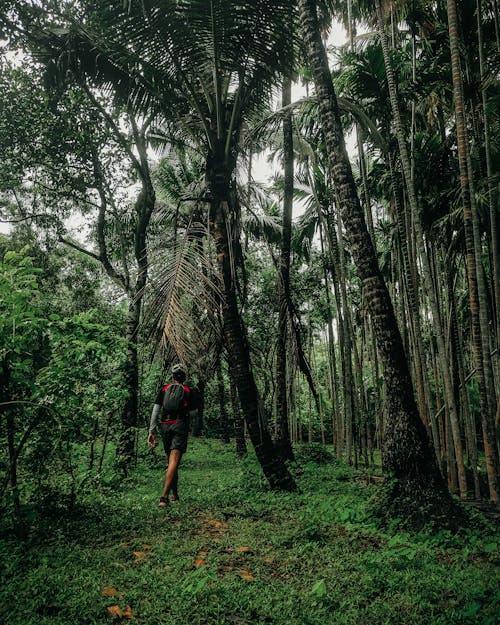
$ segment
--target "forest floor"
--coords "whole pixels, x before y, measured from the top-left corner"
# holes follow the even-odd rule
[[[492,525],[483,523],[476,512],[477,526],[455,536],[445,531],[434,535],[401,533],[396,525],[382,531],[365,515],[364,506],[379,486],[367,483],[349,467],[337,461],[318,463],[303,457],[296,469],[300,492],[288,494],[267,491],[253,455],[241,462],[231,448],[213,440],[191,440],[180,472],[180,502],[165,510],[157,508],[165,464],[160,450],[141,450],[138,469],[123,483],[95,481],[82,493],[79,507],[70,514],[32,509],[22,533],[4,518],[0,540],[0,623],[7,625],[84,625],[135,621],[149,625],[205,624],[230,625],[270,624],[279,625],[428,625],[495,624],[500,613],[498,534]]]

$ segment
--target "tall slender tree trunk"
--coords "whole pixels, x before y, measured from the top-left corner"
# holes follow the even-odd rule
[[[323,271],[325,287],[325,296],[328,314],[327,333],[327,344],[329,380],[330,389],[331,393],[332,409],[333,446],[336,453],[338,453],[338,433],[340,416],[338,390],[338,380],[334,336],[332,319],[333,315],[331,300],[331,294],[329,280],[326,266],[328,259],[326,258],[324,240],[323,225],[321,221],[319,227],[321,251],[322,257],[326,260],[323,263]]]
[[[490,229],[491,260],[493,283],[494,307],[494,333],[496,340],[495,345],[498,351],[500,344],[500,259],[498,229],[498,213],[496,205],[498,189],[496,194],[492,181],[494,171],[491,154],[489,119],[487,101],[487,86],[483,45],[482,22],[482,0],[476,0],[476,4],[479,62],[480,66],[482,113],[486,170],[488,181],[488,198]],[[500,364],[500,355],[497,350],[495,361]],[[495,1],[495,13],[497,8]]]
[[[347,458],[350,458],[351,447],[350,443],[352,430],[350,424],[352,425],[352,365],[349,373],[348,369],[350,361],[346,360],[346,353],[351,357],[351,351],[346,344],[350,339],[346,335],[346,329],[343,311],[342,298],[340,293],[339,264],[339,256],[335,222],[333,212],[324,207],[316,199],[316,205],[320,224],[326,236],[327,248],[327,265],[332,277],[336,307],[337,328],[340,359],[340,373],[342,381],[342,414],[339,408],[337,434],[336,438],[337,444],[336,451],[337,455],[342,455],[346,449]]]
[[[226,394],[223,376],[221,359],[218,358],[216,366],[216,371],[219,406],[219,415],[220,437],[222,441],[227,444],[230,443],[228,416],[226,402]]]
[[[247,455],[247,451],[244,428],[244,421],[242,416],[236,387],[230,367],[229,366],[230,374],[230,386],[231,400],[233,413],[236,449],[237,456],[243,457]]]
[[[117,455],[120,459],[120,465],[125,472],[127,472],[127,466],[134,456],[135,442],[135,429],[137,425],[138,392],[139,376],[138,351],[137,345],[140,316],[140,303],[132,300],[129,304],[127,318],[126,338],[127,350],[124,378],[124,386],[127,393],[121,417],[121,424],[122,428],[117,449]]]
[[[138,346],[139,332],[143,294],[147,281],[149,263],[147,253],[147,231],[154,208],[156,198],[153,186],[147,173],[135,205],[137,219],[134,244],[134,252],[138,267],[135,283],[129,294],[129,304],[126,333],[127,343],[127,355],[125,367],[125,388],[127,393],[121,419],[122,429],[117,448],[117,455],[122,469],[127,473],[127,465],[133,462],[138,418],[139,374]]]
[[[414,227],[416,231],[417,246],[419,250],[424,269],[423,275],[429,296],[439,356],[446,392],[446,399],[448,406],[451,426],[456,452],[456,457],[461,498],[465,498],[467,494],[467,483],[463,455],[457,405],[456,407],[451,376],[446,357],[445,346],[442,331],[442,324],[439,324],[438,299],[431,281],[432,270],[425,247],[423,230],[412,177],[410,160],[408,156],[405,134],[401,120],[395,82],[389,55],[381,7],[380,0],[375,0],[380,38],[383,53],[392,111],[403,171]]]
[[[279,310],[277,344],[276,361],[276,438],[275,443],[278,451],[286,460],[293,460],[294,456],[290,440],[289,425],[289,414],[287,396],[287,336],[289,312],[287,303],[290,297],[290,270],[293,194],[293,178],[294,164],[292,122],[291,112],[283,118],[283,150],[284,172],[283,208],[281,253],[279,264]],[[282,106],[285,107],[291,103],[291,79],[285,79],[282,94]]]
[[[482,358],[482,343],[476,273],[476,264],[474,244],[474,233],[470,194],[470,187],[467,163],[468,151],[459,49],[457,8],[455,0],[447,0],[447,8],[451,58],[451,64],[457,137],[460,180],[462,196],[466,251],[466,265],[469,288],[470,309],[472,318],[473,354],[478,377],[478,385],[484,445],[490,497],[493,502],[498,503],[500,497],[498,479],[498,462],[497,449],[494,425],[494,415],[489,414],[488,399],[486,395],[484,372]]]
[[[198,405],[195,416],[192,421],[192,429],[191,434],[195,437],[199,437],[202,435],[204,418],[205,390],[206,385],[206,381],[203,379],[199,381],[197,386],[198,392]]]
[[[211,231],[215,242],[217,259],[224,287],[223,318],[223,331],[230,365],[233,371],[238,394],[250,437],[259,462],[271,488],[283,490],[294,490],[296,485],[282,458],[277,454],[261,409],[261,404],[251,365],[249,347],[245,329],[238,306],[236,284],[236,265],[241,253],[237,220],[238,214],[237,200],[231,184],[231,173],[235,167],[224,168],[223,149],[208,155],[206,173],[211,205],[210,212]]]
[[[8,465],[6,479],[7,484],[10,486],[15,513],[18,514],[20,510],[20,501],[17,474],[17,456],[15,442],[16,427],[15,426],[14,406],[5,406],[0,405],[0,417],[5,413],[6,421],[7,449],[8,449]],[[8,355],[2,358],[0,377],[0,396],[4,403],[10,399],[10,369]]]
[[[332,81],[325,50],[320,37],[315,0],[299,0],[300,19],[307,52],[315,83],[320,115],[329,162],[330,175],[340,199],[341,215],[350,245],[350,250],[361,280],[364,298],[372,319],[378,347],[384,367],[388,410],[385,451],[385,465],[394,477],[391,488],[390,510],[384,511],[400,516],[403,509],[412,518],[407,521],[416,524],[423,523],[427,517],[422,508],[439,512],[452,507],[453,503],[445,487],[415,403],[410,374],[390,297],[378,266],[375,251],[365,223],[345,146],[337,100]]]

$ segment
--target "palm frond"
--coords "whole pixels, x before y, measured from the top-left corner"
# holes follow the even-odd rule
[[[177,358],[190,367],[195,369],[201,367],[203,359],[209,356],[221,333],[220,316],[220,304],[222,296],[220,277],[215,270],[204,244],[208,239],[208,232],[205,225],[200,223],[192,223],[178,239],[174,247],[152,260],[152,278],[146,292],[152,294],[145,313],[145,323],[150,329],[151,336],[155,338],[158,345],[175,354]]]
[[[247,231],[257,238],[261,238],[265,240],[269,243],[278,243],[281,241],[282,231],[281,225],[276,218],[261,212],[260,213],[254,212],[251,208],[242,216],[242,225]]]
[[[301,99],[270,114],[253,127],[247,134],[246,139],[247,144],[277,135],[280,131],[284,118],[291,112],[295,113],[294,123],[301,136],[304,129],[309,133],[313,132],[318,135],[320,129],[318,123],[318,105],[315,96],[308,96]],[[347,97],[338,97],[338,104],[342,113],[350,115],[371,138],[373,143],[383,152],[387,152],[387,144],[383,136],[378,129],[376,124],[365,112],[362,105]]]

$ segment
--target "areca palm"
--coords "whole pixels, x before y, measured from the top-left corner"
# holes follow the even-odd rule
[[[459,51],[457,6],[455,0],[447,0],[447,5],[455,111],[460,181],[462,197],[465,238],[467,275],[469,286],[470,306],[472,319],[473,353],[479,380],[479,393],[483,434],[491,500],[495,502],[499,501],[498,484],[498,457],[495,445],[495,437],[493,419],[485,392],[485,365],[482,352],[482,340],[484,341],[484,324],[481,328],[480,315],[485,303],[480,301],[478,294],[478,274],[483,268],[478,268],[477,251],[480,246],[477,241],[478,237],[477,217],[473,210],[471,188],[471,180],[468,161],[468,142]]]
[[[439,512],[452,506],[451,500],[447,494],[416,407],[409,370],[389,293],[380,272],[354,184],[351,168],[346,154],[335,90],[332,83],[325,51],[318,30],[315,0],[299,0],[301,22],[318,96],[320,115],[329,160],[330,172],[340,198],[340,207],[342,219],[350,243],[352,255],[362,281],[364,296],[373,322],[378,348],[384,365],[387,392],[388,416],[385,455],[387,467],[394,473],[395,481],[391,494],[393,498],[392,506],[395,511],[404,506],[407,514],[418,518],[421,514],[420,505],[429,505]]]

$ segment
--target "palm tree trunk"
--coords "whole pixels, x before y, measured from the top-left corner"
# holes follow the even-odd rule
[[[494,334],[496,339],[496,343],[497,350],[500,343],[500,257],[498,235],[498,217],[495,205],[495,190],[491,181],[493,176],[493,167],[491,155],[489,120],[487,101],[487,93],[483,44],[482,25],[482,0],[477,0],[476,5],[479,60],[481,83],[482,112],[484,139],[484,146],[486,166],[486,172],[488,180],[488,203],[489,209],[490,231],[491,262],[492,268],[494,303]],[[500,364],[500,355],[497,351],[496,362]]]
[[[338,452],[337,442],[338,438],[339,411],[338,382],[336,359],[332,317],[331,294],[329,280],[325,261],[323,264],[323,270],[325,289],[325,296],[328,314],[327,333],[327,344],[329,381],[330,393],[332,404],[332,414],[333,444],[335,452]],[[327,261],[325,253],[324,244],[323,224],[320,222],[319,232],[322,257]]]
[[[236,448],[236,452],[238,456],[243,457],[247,455],[247,450],[244,429],[244,422],[242,416],[236,387],[230,367],[229,366],[230,376],[230,387],[231,399],[233,414],[235,436]]]
[[[277,345],[276,364],[276,435],[275,443],[278,451],[286,460],[293,460],[294,456],[290,440],[288,420],[289,414],[287,398],[287,362],[286,351],[288,320],[288,300],[290,296],[290,270],[293,194],[293,177],[294,163],[292,125],[291,112],[283,118],[283,143],[284,177],[282,235],[281,255],[279,263],[279,311]],[[285,107],[291,103],[291,80],[287,79],[283,83],[282,106]]]
[[[328,265],[331,273],[334,290],[337,313],[337,327],[339,340],[340,370],[342,381],[343,396],[342,409],[342,417],[339,413],[340,428],[338,434],[338,448],[337,452],[340,456],[345,452],[348,463],[351,457],[352,439],[353,404],[352,399],[353,386],[352,381],[352,368],[350,342],[350,337],[345,320],[345,306],[342,298],[340,285],[341,279],[339,273],[339,255],[335,221],[333,212],[329,209],[324,227],[327,238],[329,258]],[[319,204],[317,208],[320,219],[324,219],[323,214],[323,208]]]
[[[431,509],[441,512],[453,506],[442,479],[415,403],[410,374],[390,297],[378,266],[375,252],[366,225],[356,189],[342,131],[338,106],[325,51],[319,32],[315,0],[299,0],[300,19],[308,56],[316,87],[320,115],[329,161],[330,176],[336,187],[340,200],[342,218],[350,244],[351,253],[362,283],[363,292],[372,320],[385,375],[388,411],[385,450],[385,465],[395,478],[391,487],[391,500],[388,512],[400,516],[404,508],[408,522],[422,523]],[[427,514],[422,513],[421,505],[426,505]]]
[[[219,419],[220,437],[223,443],[230,444],[229,427],[228,416],[226,404],[226,395],[222,370],[222,365],[220,357],[219,357],[216,364],[216,371],[219,406]]]
[[[457,8],[454,0],[447,0],[447,8],[451,58],[451,64],[457,136],[460,179],[462,196],[466,251],[466,264],[469,289],[470,308],[472,319],[473,350],[474,360],[478,377],[478,386],[483,434],[490,498],[493,502],[497,503],[500,497],[498,479],[498,458],[493,415],[489,415],[482,358],[482,344],[476,274],[476,263],[474,245],[474,232],[470,198],[470,188],[467,164],[467,152],[468,152],[462,82],[459,53]]]
[[[459,392],[461,399],[461,403],[467,450],[468,464],[472,471],[474,488],[474,495],[476,499],[480,499],[480,492],[478,466],[478,456],[476,430],[475,421],[470,409],[468,395],[466,389],[462,347],[459,333],[455,297],[451,271],[447,271],[447,284],[450,326],[450,339],[452,350],[455,356],[454,363],[456,360],[456,372],[458,379]]]
[[[142,188],[135,203],[136,221],[134,237],[134,253],[137,264],[137,276],[133,288],[129,289],[129,305],[127,319],[126,337],[127,341],[127,353],[124,384],[127,395],[121,417],[122,429],[116,451],[122,471],[127,472],[127,465],[133,463],[138,419],[139,373],[138,347],[139,328],[144,290],[147,282],[149,263],[147,253],[147,232],[155,204],[156,196],[149,174],[149,170],[145,168]],[[143,145],[142,152],[146,149]]]
[[[199,437],[202,435],[204,418],[205,391],[206,383],[205,379],[200,379],[197,386],[198,392],[198,406],[196,411],[196,415],[192,422],[192,430],[191,434],[195,437]]]
[[[217,259],[224,287],[223,316],[223,331],[229,359],[249,434],[259,462],[271,488],[283,490],[294,490],[296,485],[282,458],[277,454],[261,409],[261,404],[251,365],[249,346],[243,321],[238,306],[236,287],[236,263],[241,260],[241,251],[237,226],[238,209],[236,205],[237,200],[231,189],[230,176],[227,171],[222,170],[223,158],[211,154],[207,160],[206,174],[208,187],[211,197],[210,220],[211,231],[215,242]]]
[[[467,483],[464,463],[457,407],[455,401],[451,377],[445,354],[445,347],[442,332],[438,322],[438,300],[431,283],[431,267],[425,248],[423,230],[411,173],[411,167],[406,145],[406,140],[400,114],[395,82],[390,61],[387,42],[382,15],[380,0],[376,0],[376,5],[379,33],[383,54],[391,105],[403,171],[414,225],[416,232],[417,244],[424,269],[424,278],[429,296],[437,344],[445,387],[451,425],[455,447],[461,497],[465,498],[467,494]]]

